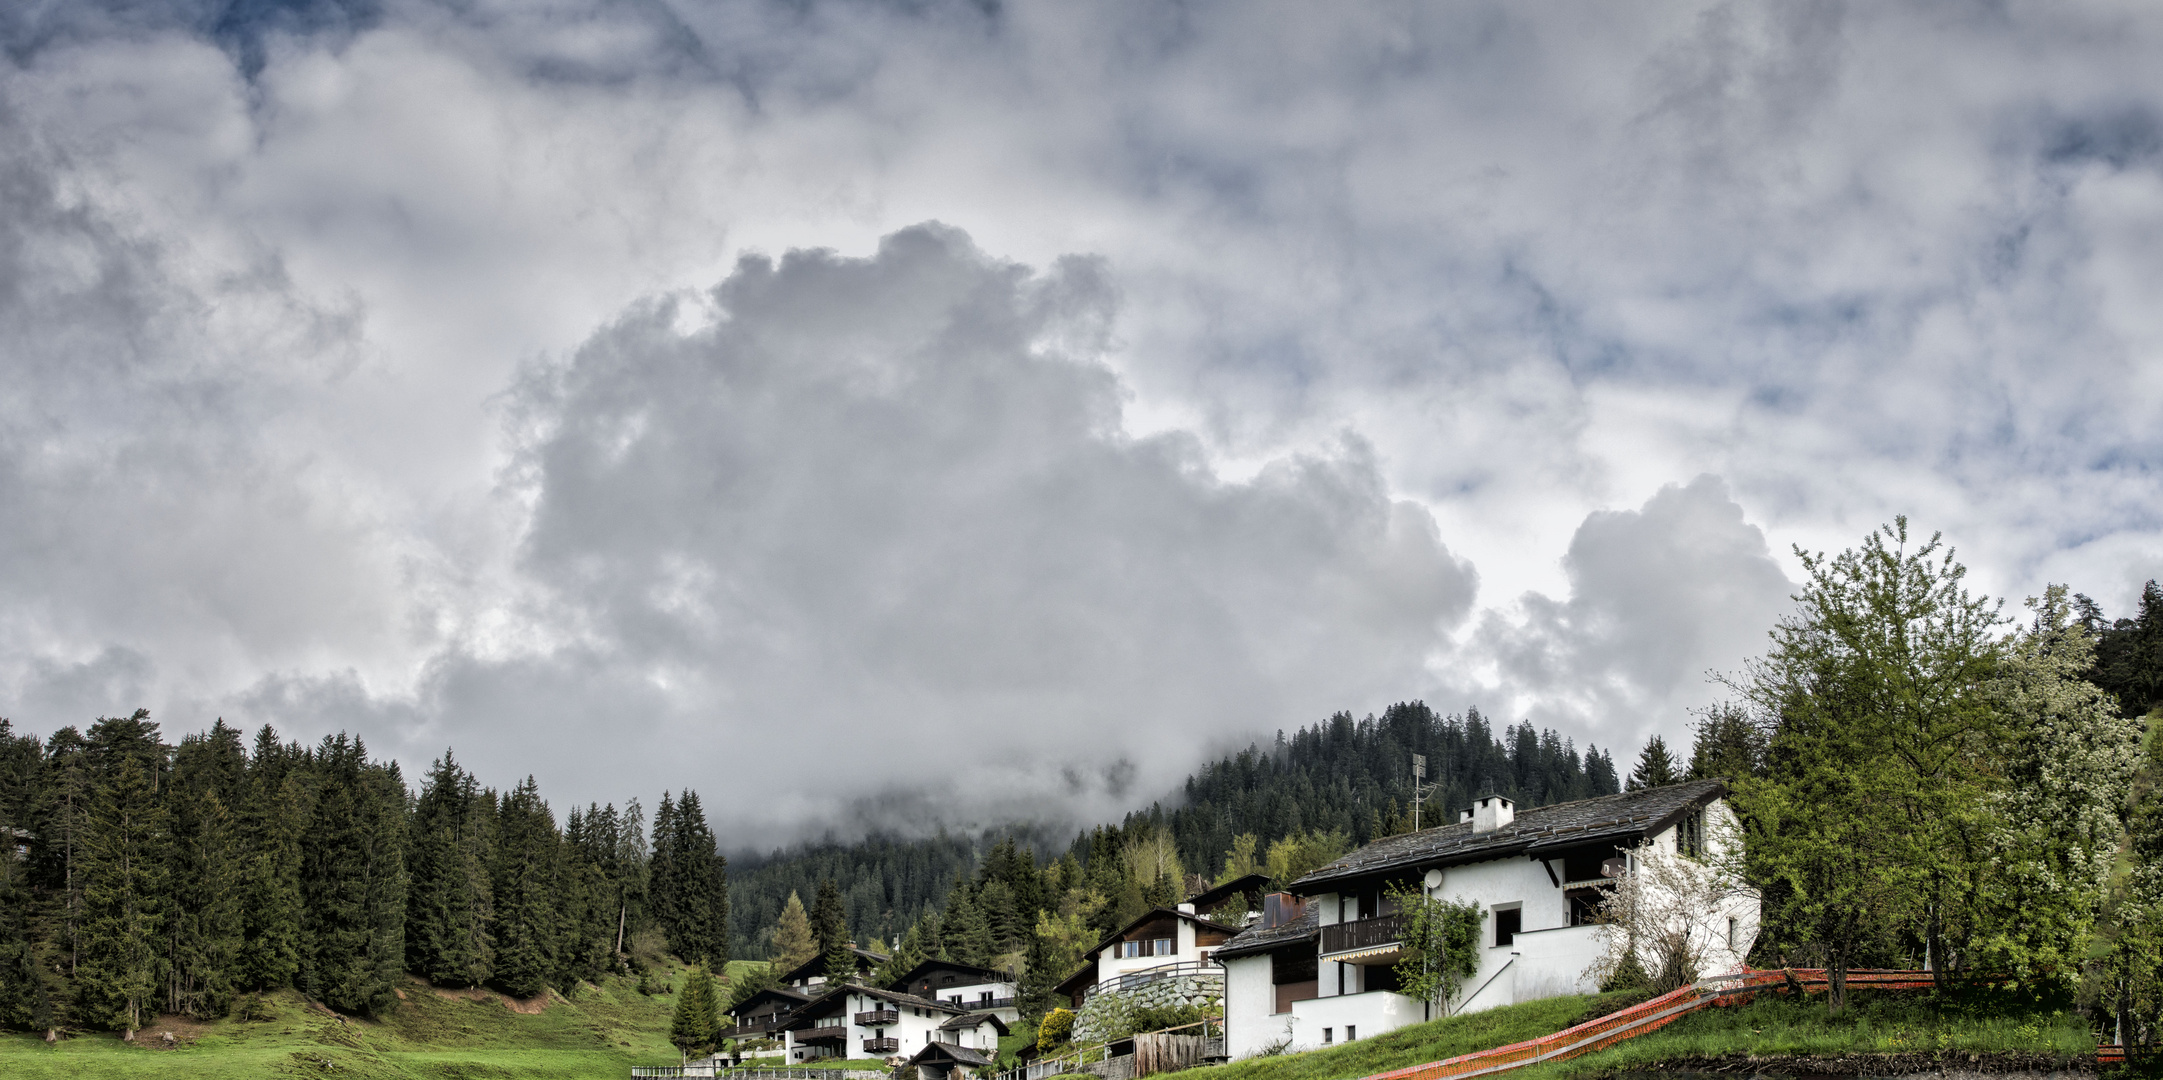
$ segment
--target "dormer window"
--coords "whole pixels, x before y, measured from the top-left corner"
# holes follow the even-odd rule
[[[1691,814],[1679,823],[1676,830],[1677,853],[1697,860],[1705,855],[1704,820],[1704,813],[1700,811]]]

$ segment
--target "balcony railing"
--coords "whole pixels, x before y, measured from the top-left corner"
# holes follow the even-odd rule
[[[898,1010],[890,1009],[882,1009],[855,1013],[853,1022],[858,1026],[869,1027],[891,1025],[899,1022],[900,1016]]]
[[[863,1052],[867,1054],[883,1054],[899,1052],[900,1047],[900,1040],[896,1038],[867,1038],[862,1041]]]
[[[847,1034],[847,1026],[838,1024],[799,1029],[795,1032],[794,1041],[800,1043],[827,1041],[844,1041]]]
[[[1389,945],[1400,940],[1404,920],[1402,915],[1388,915],[1321,926],[1321,955]]]
[[[1119,993],[1135,990],[1167,979],[1178,978],[1204,978],[1222,981],[1223,969],[1212,963],[1188,962],[1162,965],[1134,972],[1090,986],[1083,991],[1085,1000],[1101,992]]]
[[[733,1026],[720,1029],[716,1034],[716,1038],[743,1038],[763,1036],[774,1032],[786,1022],[787,1016],[769,1016],[746,1021]]]

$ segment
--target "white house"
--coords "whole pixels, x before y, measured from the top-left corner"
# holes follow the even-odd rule
[[[1057,986],[1057,991],[1070,999],[1074,1008],[1081,1009],[1088,998],[1101,991],[1117,991],[1137,988],[1165,979],[1197,974],[1214,981],[1221,975],[1211,962],[1213,951],[1232,939],[1239,929],[1198,915],[1193,903],[1183,903],[1174,908],[1153,908],[1110,935],[1084,955],[1082,965]]]
[[[925,961],[886,985],[887,989],[974,1011],[994,1013],[1006,1026],[1019,1023],[1018,986],[1014,976],[1002,971],[933,958]]]
[[[781,1027],[789,1063],[798,1064],[824,1059],[880,1059],[912,1054],[937,1041],[976,1048],[982,1030],[1005,1029],[995,1015],[886,989],[851,984],[834,987],[820,997],[795,1009]],[[976,1018],[971,1024],[948,1027],[949,1023],[967,1014]],[[995,1035],[989,1045],[996,1051]]]
[[[1391,886],[1422,888],[1432,898],[1475,902],[1486,914],[1479,968],[1447,1006],[1453,1013],[1596,989],[1587,972],[1604,952],[1604,932],[1593,924],[1602,889],[1651,851],[1702,857],[1731,832],[1723,781],[1705,780],[1515,812],[1509,800],[1494,795],[1480,800],[1453,824],[1375,841],[1291,884],[1293,896],[1273,898],[1260,921],[1215,950],[1225,973],[1227,1055],[1243,1058],[1279,1042],[1298,1050],[1371,1036],[1430,1018],[1436,1006],[1397,993],[1398,917],[1384,898]],[[1737,899],[1703,913],[1703,969],[1707,974],[1738,966],[1757,936],[1756,902]]]

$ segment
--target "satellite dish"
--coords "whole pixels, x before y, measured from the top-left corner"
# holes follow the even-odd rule
[[[1430,890],[1439,888],[1443,879],[1443,872],[1439,869],[1431,869],[1425,873],[1424,881],[1426,888]]]

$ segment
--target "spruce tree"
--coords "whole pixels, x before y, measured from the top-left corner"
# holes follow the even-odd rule
[[[1661,736],[1655,734],[1648,741],[1628,782],[1628,790],[1635,791],[1670,785],[1679,782],[1672,758]]]
[[[412,824],[407,925],[408,968],[440,986],[473,986],[488,982],[494,971],[492,859],[494,827],[494,801],[447,751],[431,768],[415,805]]]
[[[216,787],[201,792],[186,832],[176,837],[175,847],[186,854],[175,860],[171,925],[175,926],[167,1008],[202,1020],[225,1016],[240,976],[244,926],[242,908],[242,863],[235,823]]]
[[[225,1015],[240,973],[242,859],[238,829],[232,809],[242,801],[246,787],[247,756],[238,731],[219,721],[206,733],[185,737],[175,754],[168,804],[172,833],[171,912],[166,924],[168,965],[165,1010],[204,1019]]]
[[[324,738],[310,767],[318,790],[312,826],[302,838],[300,989],[333,1008],[348,1011],[376,1011],[389,1005],[404,968],[405,869],[404,788],[395,768],[369,764],[363,742],[342,734]]]
[[[530,775],[504,799],[499,816],[497,860],[494,876],[496,901],[496,984],[515,997],[531,997],[544,991],[557,962],[558,908],[555,890],[558,866],[557,838],[551,813],[540,797],[534,780]]]
[[[49,971],[33,910],[36,893],[32,876],[39,861],[37,849],[47,843],[49,796],[43,746],[35,737],[13,735],[9,721],[0,717],[0,846],[0,916],[0,1028],[49,1029],[56,1024],[54,977]],[[16,858],[18,845],[28,845],[30,858]]]
[[[837,942],[848,938],[849,930],[846,911],[838,885],[830,878],[822,878],[818,884],[810,915],[811,927],[819,952],[823,954],[831,952]]]
[[[648,870],[648,887],[649,909],[655,924],[661,928],[664,938],[669,938],[683,919],[682,884],[679,864],[682,845],[678,833],[678,816],[675,799],[665,791],[654,818],[651,840],[652,853]]]
[[[167,880],[166,824],[153,769],[140,755],[125,755],[97,787],[85,825],[82,866],[84,879],[81,965],[78,979],[87,1017],[132,1034],[157,1012]]]
[[[1699,719],[1687,779],[1694,780],[1721,778],[1732,781],[1756,775],[1760,769],[1764,752],[1762,735],[1743,709],[1732,705],[1725,705],[1707,711]]]
[[[713,980],[702,964],[691,969],[677,998],[671,1021],[669,1039],[686,1058],[710,1050],[717,1027],[718,1012]]]
[[[301,777],[268,765],[261,739],[252,762],[248,794],[240,817],[242,918],[242,936],[236,981],[238,988],[257,991],[292,986],[300,968],[301,905],[301,837],[313,815],[312,797]]]

